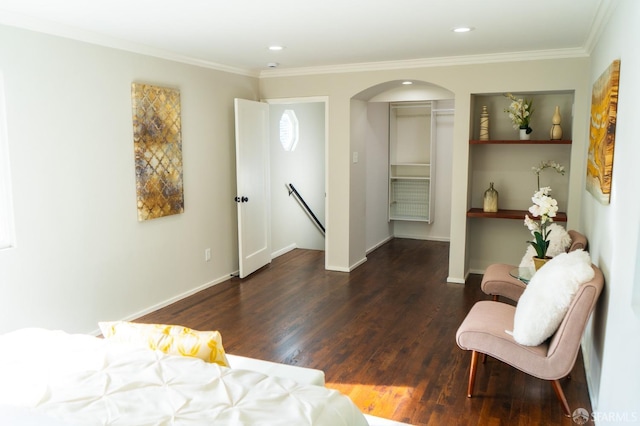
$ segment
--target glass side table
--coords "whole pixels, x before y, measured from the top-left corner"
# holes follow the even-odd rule
[[[527,285],[531,279],[536,271],[535,267],[516,267],[509,272],[511,276],[521,281]]]

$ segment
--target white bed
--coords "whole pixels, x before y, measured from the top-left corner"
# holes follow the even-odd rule
[[[367,420],[350,399],[336,391],[320,386],[299,383],[290,379],[242,369],[224,367],[195,358],[169,355],[160,352],[86,335],[76,335],[41,329],[25,329],[0,336],[0,424],[23,425],[58,425],[62,424],[95,425],[269,425],[366,426]]]

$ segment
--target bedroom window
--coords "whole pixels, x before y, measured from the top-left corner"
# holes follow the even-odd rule
[[[12,247],[14,246],[13,213],[12,209],[8,145],[6,125],[4,85],[3,74],[0,71],[0,250]]]

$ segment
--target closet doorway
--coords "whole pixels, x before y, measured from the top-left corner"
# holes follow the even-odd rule
[[[362,228],[361,232],[365,237],[365,251],[369,253],[392,238],[408,238],[441,241],[450,241],[451,184],[454,110],[455,104],[453,91],[428,82],[413,80],[394,80],[375,85],[355,95],[351,100],[352,122],[352,149],[365,154],[366,168],[352,175],[352,179],[357,179],[361,184],[366,214],[364,223],[357,225]],[[390,151],[391,132],[395,130],[391,123],[392,105],[413,105],[429,104],[431,128],[424,131],[429,134],[433,145],[428,166],[419,158],[402,160],[402,166],[417,164],[419,172],[412,170],[403,177],[405,181],[414,180],[423,183],[422,169],[427,168],[432,182],[429,186],[433,202],[428,220],[397,220],[392,213],[393,199],[390,195],[395,176],[400,172],[394,169],[394,159]]]

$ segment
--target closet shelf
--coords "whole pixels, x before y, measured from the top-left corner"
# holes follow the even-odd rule
[[[391,178],[389,179],[396,180],[430,180],[430,177],[422,176],[415,176],[397,175],[393,175],[389,177]]]
[[[432,164],[428,163],[417,163],[405,162],[403,163],[393,163],[389,164],[392,166],[411,167],[428,167]]]

